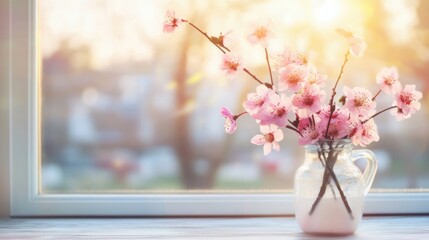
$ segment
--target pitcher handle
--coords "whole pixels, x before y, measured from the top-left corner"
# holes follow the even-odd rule
[[[363,150],[356,150],[352,151],[352,158],[353,162],[359,159],[366,159],[367,163],[365,169],[363,173],[364,187],[364,196],[365,194],[366,196],[370,189],[376,174],[377,168],[377,161],[376,161],[374,153],[372,151],[365,149],[361,149]]]

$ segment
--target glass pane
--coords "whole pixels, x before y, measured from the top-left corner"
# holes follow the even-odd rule
[[[233,135],[225,134],[219,110],[224,105],[234,112],[242,112],[242,103],[248,93],[254,91],[256,85],[248,75],[241,73],[233,80],[228,79],[219,68],[221,60],[221,53],[201,35],[185,24],[172,34],[162,33],[165,10],[175,9],[177,15],[190,20],[213,35],[232,31],[233,40],[238,42],[236,52],[245,53],[245,65],[261,79],[269,80],[263,49],[247,43],[245,34],[250,23],[269,16],[278,44],[271,47],[273,51],[285,44],[294,49],[311,51],[311,60],[321,72],[328,75],[327,92],[333,84],[343,59],[345,44],[335,33],[335,27],[361,26],[369,47],[362,59],[351,59],[340,85],[363,86],[376,92],[375,76],[381,67],[395,65],[399,68],[402,83],[415,83],[421,91],[428,92],[428,59],[429,1],[343,1],[339,0],[313,1],[184,1],[176,2],[164,0],[153,1],[113,0],[96,1],[74,0],[40,0],[39,5],[39,22],[42,75],[42,189],[44,193],[167,191],[198,189],[211,190],[290,190],[293,186],[294,172],[303,160],[304,149],[298,145],[295,132],[285,130],[285,140],[281,142],[281,150],[264,157],[262,147],[251,144],[250,139],[259,132],[258,126],[247,116],[240,117],[238,130]],[[421,111],[411,119],[398,123],[389,113],[377,118],[381,141],[368,147],[377,154],[379,166],[374,188],[429,188],[429,150],[428,105],[425,97]],[[390,100],[382,95],[379,100],[380,106],[390,106]]]

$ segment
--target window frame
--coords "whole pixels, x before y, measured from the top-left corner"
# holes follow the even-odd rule
[[[9,81],[9,108],[10,134],[0,137],[10,144],[11,186],[11,216],[17,217],[28,216],[237,216],[294,215],[294,197],[292,193],[219,193],[215,192],[201,193],[159,194],[40,194],[41,187],[38,178],[40,171],[41,157],[40,120],[41,101],[39,85],[41,79],[40,64],[37,60],[39,55],[38,47],[37,16],[37,0],[10,0],[10,49],[11,53],[9,59],[10,77],[3,81]],[[365,199],[365,214],[418,214],[429,213],[429,192],[419,192],[370,192]]]

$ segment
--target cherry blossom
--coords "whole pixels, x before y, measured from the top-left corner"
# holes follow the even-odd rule
[[[360,87],[356,87],[352,89],[346,86],[345,86],[343,90],[346,97],[344,106],[350,111],[351,115],[363,118],[367,118],[372,115],[376,112],[375,107],[376,109],[376,102],[372,100],[372,95],[370,91],[364,88]]]
[[[350,114],[348,110],[344,108],[338,108],[333,112],[331,116],[330,112],[330,107],[328,106],[324,106],[318,115],[320,117],[321,121],[320,125],[323,130],[324,130],[323,134],[325,134],[327,129],[328,123],[330,124],[329,131],[328,129],[327,136],[331,139],[340,139],[348,135],[349,133],[348,125],[349,123],[348,122],[350,118]],[[329,121],[330,115],[331,117],[331,121],[330,122]]]
[[[298,125],[298,131],[300,132],[300,136],[297,142],[301,145],[314,144],[323,138],[323,129],[320,123],[320,119],[318,117],[315,117],[311,118],[306,118],[301,120]]]
[[[390,95],[392,95],[401,90],[401,85],[399,81],[398,82],[399,75],[397,70],[394,66],[389,68],[385,68],[381,69],[376,78],[377,83],[381,85],[381,89],[386,93]]]
[[[307,53],[303,52],[295,52],[290,49],[291,48],[285,47],[282,53],[278,54],[276,57],[275,68],[277,71],[281,68],[286,67],[290,64],[306,65],[308,63],[308,59],[309,57]]]
[[[277,143],[284,139],[284,136],[282,130],[280,129],[275,125],[267,125],[263,126],[260,126],[260,130],[262,134],[259,134],[255,136],[251,139],[251,143],[257,145],[264,145],[263,147],[264,155],[267,156],[272,150],[273,149],[277,151],[281,150],[280,149],[280,145]]]
[[[396,118],[399,121],[409,118],[412,114],[415,114],[419,109],[420,111],[421,106],[420,102],[418,102],[422,97],[422,93],[418,91],[415,90],[416,86],[414,85],[406,85],[401,91],[395,94],[395,102],[392,104],[397,106],[397,108],[392,110],[391,112]]]
[[[243,69],[242,60],[237,54],[233,53],[225,53],[222,60],[221,68],[226,74],[229,79],[232,79],[236,77],[237,73]]]
[[[294,59],[294,63],[302,65],[304,65],[308,64],[308,62],[310,58],[310,54],[307,52],[303,51],[299,51],[297,52],[296,52],[293,61]]]
[[[292,104],[298,109],[297,114],[302,118],[308,117],[312,114],[317,112],[321,110],[322,104],[322,103],[325,99],[326,94],[324,91],[320,90],[320,88],[315,85],[307,84],[303,89],[303,90],[297,93],[293,96]]]
[[[367,146],[368,145],[373,142],[377,142],[379,141],[379,137],[377,127],[375,123],[374,119],[371,119],[364,123],[363,123],[357,119],[353,120],[349,123],[350,128],[350,132],[349,136],[351,139],[354,145],[359,145],[363,147]]]
[[[279,72],[279,77],[278,90],[280,91],[284,91],[288,90],[293,91],[299,91],[302,87],[306,80],[309,72],[308,71],[307,67],[302,65],[296,64],[290,64],[287,66],[279,69],[278,74]]]
[[[266,105],[270,103],[273,98],[276,98],[277,93],[271,89],[270,89],[264,85],[259,85],[256,89],[256,93],[250,93],[247,95],[247,99],[243,104],[243,106],[248,113],[252,116],[261,111]]]
[[[222,107],[220,113],[225,119],[225,132],[232,134],[237,128],[237,119],[247,112],[260,126],[261,133],[251,139],[252,144],[263,145],[264,155],[268,155],[273,149],[279,151],[280,147],[278,143],[283,137],[282,127],[298,133],[298,142],[303,145],[314,144],[321,140],[332,140],[350,138],[354,145],[365,146],[379,139],[378,131],[373,118],[389,110],[399,120],[407,119],[421,108],[422,93],[416,90],[416,85],[407,85],[403,88],[398,80],[399,76],[398,71],[395,67],[382,68],[377,75],[376,82],[380,85],[379,90],[374,98],[369,90],[359,87],[352,88],[345,86],[339,101],[342,105],[338,104],[336,100],[337,88],[350,55],[357,57],[361,57],[367,46],[361,35],[357,32],[344,29],[336,29],[337,33],[344,37],[348,43],[347,52],[331,94],[328,105],[325,103],[326,93],[322,88],[326,84],[327,76],[320,73],[315,66],[309,63],[309,52],[298,52],[286,47],[281,54],[277,55],[275,67],[278,74],[278,84],[274,85],[268,51],[268,44],[274,36],[268,22],[255,24],[247,36],[247,40],[253,44],[259,44],[265,48],[265,55],[270,77],[269,81],[265,79],[259,78],[248,69],[244,69],[242,58],[230,50],[237,44],[229,32],[215,36],[211,36],[194,24],[187,20],[176,18],[174,11],[167,11],[163,27],[164,32],[173,32],[179,25],[186,23],[210,41],[223,55],[221,68],[229,78],[234,78],[241,69],[253,80],[259,83],[255,92],[248,94],[243,106],[246,111],[235,116],[229,109]],[[382,91],[394,97],[393,106],[376,113],[376,98]],[[286,96],[286,91],[292,94]],[[233,39],[235,44],[230,44]],[[291,115],[294,119],[288,119]]]
[[[332,113],[332,116],[331,116],[330,109],[329,105],[324,105],[321,110],[318,114],[318,115],[322,121],[326,121],[326,123],[329,119],[330,115],[331,117],[331,121],[334,120],[342,121],[346,121],[349,120],[350,116],[350,114],[349,110],[344,107],[338,108]]]
[[[331,139],[341,139],[347,136],[349,133],[347,126],[348,126],[348,123],[349,122],[338,119],[336,120],[331,120],[330,125],[330,126],[327,133],[327,137]],[[322,125],[324,130],[328,129],[327,128],[327,124],[323,124],[325,125]],[[325,134],[325,133],[326,132],[322,133]]]
[[[163,30],[165,33],[169,33],[173,32],[178,26],[180,26],[182,22],[183,24],[183,20],[179,19],[175,17],[175,12],[171,10],[168,10],[166,13],[166,18],[163,25]]]
[[[276,125],[280,127],[286,127],[288,120],[288,114],[291,108],[291,103],[289,98],[284,94],[279,95],[275,94],[271,98],[269,103],[260,111],[252,116],[259,121],[259,125],[268,125],[272,124]]]
[[[350,48],[350,52],[353,56],[357,57],[361,57],[363,56],[363,52],[366,50],[367,46],[365,42],[362,37],[358,36],[357,37],[353,37],[349,39]]]
[[[316,84],[320,87],[322,87],[326,84],[327,76],[327,75],[320,74],[314,66],[310,65],[308,68],[309,70],[308,74],[307,81],[309,84]]]
[[[290,48],[286,47],[287,48],[284,48],[283,52],[282,52],[276,56],[275,61],[276,59],[274,66],[277,71],[281,68],[284,67],[288,66],[289,64],[294,63],[294,54]]]
[[[336,29],[336,32],[348,40],[350,48],[349,51],[353,56],[357,57],[361,57],[363,56],[363,52],[365,51],[367,47],[366,43],[363,38],[359,33],[345,29],[341,28],[337,28],[339,29]]]
[[[237,128],[237,125],[236,120],[234,116],[231,111],[227,108],[226,107],[222,107],[220,112],[221,114],[225,119],[224,128],[225,128],[225,132],[230,134],[234,133]]]
[[[269,44],[269,41],[274,37],[274,33],[270,30],[269,26],[269,22],[262,24],[256,24],[252,26],[249,34],[247,38],[249,42],[253,44],[257,44],[259,43],[262,47],[267,48]]]

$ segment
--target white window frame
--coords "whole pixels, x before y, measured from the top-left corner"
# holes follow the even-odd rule
[[[275,193],[271,192],[254,194],[238,193],[230,194],[210,193],[150,194],[39,194],[40,186],[37,179],[40,172],[40,163],[41,159],[40,148],[40,114],[41,104],[38,88],[40,80],[40,73],[37,60],[39,53],[35,46],[38,46],[37,23],[37,0],[9,0],[11,17],[10,46],[11,52],[9,62],[10,72],[9,83],[10,104],[9,108],[10,132],[9,136],[2,136],[10,145],[11,185],[11,216],[244,216],[267,215],[294,215],[294,197],[292,193]],[[429,193],[424,191],[418,192],[371,192],[365,199],[365,214],[406,214],[429,213]]]

